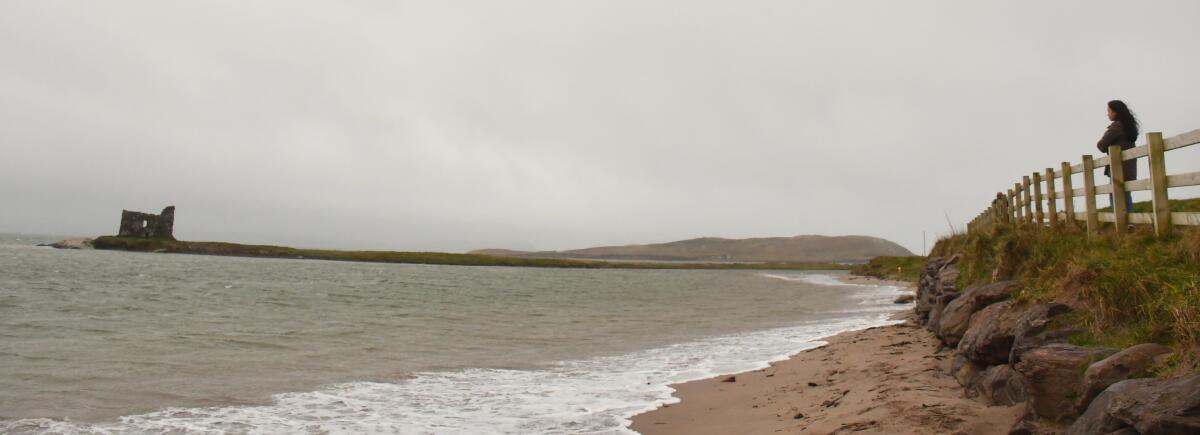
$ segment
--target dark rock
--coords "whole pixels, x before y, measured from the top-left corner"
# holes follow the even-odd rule
[[[1140,385],[1135,385],[1125,394],[1117,394],[1108,407],[1110,414],[1143,434],[1200,434],[1200,374],[1172,380],[1148,380]],[[1121,381],[1124,382],[1135,382],[1140,380]]]
[[[943,293],[957,293],[957,278],[959,274],[959,270],[957,263],[960,257],[956,255],[948,259],[944,265],[938,270],[938,290]]]
[[[1114,397],[1123,393],[1131,385],[1124,385],[1118,383],[1109,387],[1106,391],[1092,400],[1090,405],[1071,425],[1064,433],[1064,435],[1080,435],[1107,434],[1129,426],[1108,414],[1108,407]]]
[[[1110,386],[1092,401],[1087,410],[1065,433],[1073,435],[1111,432],[1126,428],[1131,428],[1142,434],[1200,434],[1200,374],[1187,377],[1166,380],[1162,379],[1137,379],[1121,381]]]
[[[938,272],[946,262],[945,258],[935,257],[926,261],[925,267],[921,274],[915,298],[916,305],[914,308],[918,323],[923,325],[928,323],[928,315],[932,310],[934,302],[937,298],[937,280]]]
[[[915,300],[915,296],[911,294],[905,294],[897,297],[894,301],[895,304],[904,304],[911,303]]]
[[[1170,353],[1171,349],[1167,346],[1151,343],[1145,343],[1130,347],[1104,359],[1090,365],[1085,372],[1082,380],[1083,394],[1078,405],[1079,412],[1083,412],[1094,398],[1111,385],[1119,381],[1136,377],[1146,377],[1144,373],[1158,356]]]
[[[1126,428],[1118,429],[1118,430],[1110,432],[1104,435],[1141,435],[1139,432],[1132,428]]]
[[[1016,323],[1013,335],[1013,343],[1009,358],[1010,363],[1014,364],[1020,361],[1020,354],[1027,350],[1053,343],[1066,343],[1069,336],[1081,333],[1076,329],[1050,329],[1052,318],[1071,312],[1070,307],[1064,304],[1056,303],[1042,303],[1033,305],[1026,309]]]
[[[1014,367],[1025,379],[1028,397],[1027,412],[1037,417],[1057,422],[1077,415],[1075,400],[1083,394],[1081,382],[1084,370],[1087,366],[1116,352],[1113,348],[1087,348],[1066,344],[1050,344],[1024,352],[1021,360]]]
[[[736,382],[736,376],[729,376],[725,378],[720,382],[728,383],[731,383]]]
[[[1046,432],[1042,429],[1040,424],[1029,416],[1025,416],[1017,421],[1007,434],[1010,435],[1040,435]]]
[[[941,315],[946,305],[959,295],[955,282],[957,280],[958,270],[957,264],[952,263],[943,266],[938,272],[937,279],[933,289],[927,297],[930,309],[927,321],[925,325],[927,329],[936,333],[939,329]],[[952,257],[953,261],[957,262],[957,257]]]
[[[940,327],[940,319],[946,303],[939,301],[935,301],[930,312],[925,327],[931,331],[937,331]]]
[[[987,365],[1005,364],[1009,362],[1009,357],[1015,326],[1023,312],[1011,301],[993,303],[972,315],[967,329],[958,345],[958,350],[968,358],[976,362]]]
[[[968,287],[946,305],[939,319],[939,328],[937,334],[946,345],[952,347],[956,346],[969,326],[969,321],[973,313],[989,305],[1008,299],[1014,290],[1020,286],[1014,281],[1002,281],[990,284]]]
[[[118,235],[128,237],[164,238],[173,240],[174,206],[168,206],[158,215],[127,210],[123,210]]]
[[[1021,375],[1014,370],[1011,365],[996,365],[988,368],[977,377],[976,382],[969,388],[975,392],[973,396],[978,395],[986,404],[994,406],[1010,406],[1027,400],[1027,392]]]

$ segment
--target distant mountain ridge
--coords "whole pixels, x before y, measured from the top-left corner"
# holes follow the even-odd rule
[[[639,245],[609,246],[559,251],[519,251],[503,249],[483,249],[473,251],[469,253],[499,256],[549,258],[579,258],[625,260],[769,262],[862,262],[877,256],[908,256],[915,255],[902,246],[882,238],[866,236],[838,236],[800,235],[792,237],[733,239],[707,237],[664,243]]]

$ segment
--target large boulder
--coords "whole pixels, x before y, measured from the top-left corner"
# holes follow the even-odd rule
[[[1015,325],[1013,335],[1013,342],[1009,357],[1010,363],[1014,364],[1020,361],[1021,353],[1034,348],[1053,343],[1066,343],[1068,337],[1083,332],[1077,329],[1057,327],[1051,322],[1057,317],[1070,312],[1071,308],[1065,304],[1057,303],[1039,303],[1026,308]]]
[[[1143,374],[1159,356],[1171,353],[1171,349],[1167,346],[1151,343],[1144,343],[1130,347],[1104,359],[1090,365],[1085,372],[1082,380],[1083,394],[1080,398],[1078,408],[1080,412],[1085,411],[1092,400],[1112,384],[1122,380],[1137,377],[1148,377]]]
[[[1061,421],[1078,415],[1074,400],[1082,395],[1082,379],[1085,368],[1094,362],[1113,354],[1117,350],[1106,348],[1088,348],[1067,344],[1050,344],[1024,352],[1020,361],[1014,367],[1025,379],[1028,397],[1027,412],[1036,417],[1052,421]]]
[[[1001,281],[994,283],[968,287],[946,305],[939,318],[937,334],[947,346],[953,347],[957,345],[968,328],[971,316],[977,311],[991,304],[1008,299],[1019,286],[1016,281]]]
[[[1066,430],[1065,435],[1077,435],[1115,432],[1131,428],[1142,434],[1200,434],[1200,374],[1186,377],[1167,380],[1161,379],[1135,379],[1118,382],[1110,386],[1092,401],[1085,413]]]
[[[1004,301],[992,304],[972,315],[967,329],[958,345],[958,351],[973,361],[987,365],[1005,364],[1009,362],[1009,357],[1016,323],[1023,312],[1011,301]]]
[[[1027,400],[1027,392],[1021,375],[1014,370],[1011,365],[996,365],[988,368],[977,377],[974,384],[968,388],[974,392],[967,396],[980,396],[986,404],[993,406],[1010,406]]]

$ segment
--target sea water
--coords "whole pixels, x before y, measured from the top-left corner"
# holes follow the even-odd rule
[[[607,270],[411,265],[65,250],[33,246],[47,237],[0,235],[0,433],[628,433],[629,417],[674,400],[669,384],[765,367],[766,363],[821,344],[821,338],[843,331],[890,323],[899,287],[846,284],[843,272],[707,270]]]

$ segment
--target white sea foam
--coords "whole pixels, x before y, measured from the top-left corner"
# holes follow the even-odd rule
[[[887,312],[897,311],[900,307],[894,306],[893,302],[897,296],[910,293],[911,291],[901,286],[886,284],[871,284],[849,283],[840,280],[832,275],[821,273],[808,273],[792,275],[786,275],[765,273],[761,276],[790,281],[797,281],[826,286],[844,286],[854,289],[853,297],[859,299],[859,308],[837,311],[841,313],[854,313]]]
[[[548,369],[529,370],[473,369],[461,371],[416,373],[412,379],[397,383],[358,382],[333,385],[316,391],[275,395],[271,405],[200,408],[170,408],[147,414],[122,417],[119,422],[92,425],[42,419],[0,422],[0,433],[114,433],[409,433],[413,434],[506,433],[583,434],[632,433],[627,427],[632,416],[676,401],[668,384],[767,367],[767,363],[825,343],[818,339],[845,331],[894,323],[887,318],[898,309],[889,299],[899,288],[844,283],[829,275],[806,274],[794,276],[772,274],[767,277],[855,288],[864,311],[837,320],[805,323],[784,328],[715,337],[617,356],[561,362]]]

